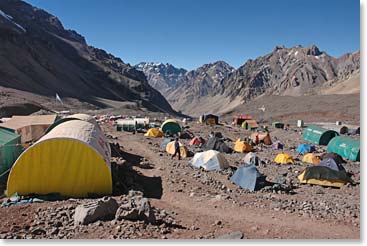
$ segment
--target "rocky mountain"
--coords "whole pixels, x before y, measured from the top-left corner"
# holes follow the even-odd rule
[[[58,18],[40,9],[19,0],[0,0],[0,86],[6,87],[29,92],[39,95],[54,97],[56,92],[63,97],[75,98],[102,107],[106,106],[105,102],[112,101],[134,102],[143,107],[156,111],[173,112],[172,108],[161,94],[149,85],[145,75],[120,59],[100,49],[88,45],[84,37],[72,30],[66,30]]]
[[[166,63],[166,64],[154,62],[141,62],[135,66],[136,69],[142,71],[146,75],[150,85],[159,91],[164,95],[166,93],[170,90],[176,88],[180,84],[184,82],[186,78],[185,77],[187,70],[181,68],[177,68],[170,64]]]
[[[235,70],[223,61],[205,65],[195,70],[186,73],[184,80],[172,87],[167,83],[169,89],[162,91],[163,94],[175,109],[191,115],[199,115],[206,112],[227,112],[240,105],[261,96],[272,95],[287,96],[294,96],[324,94],[337,94],[359,93],[360,52],[349,53],[337,58],[331,56],[314,45],[309,47],[299,46],[288,48],[279,45],[269,54],[259,57],[254,60],[250,59],[242,66]]]
[[[181,111],[185,112],[187,108],[198,104],[201,98],[210,97],[215,89],[220,83],[220,82],[228,77],[230,73],[234,72],[234,68],[222,61],[218,61],[210,64],[206,64],[194,70],[187,72],[186,74],[184,83],[180,83],[177,87],[165,94],[164,95],[174,108]],[[201,106],[199,103],[199,107]]]
[[[311,94],[318,94],[319,88],[324,86],[328,82],[332,82],[336,83],[347,79],[354,74],[359,73],[360,63],[360,53],[356,52],[351,54],[346,54],[339,58],[335,58],[329,55],[325,52],[321,52],[315,45],[308,47],[297,46],[290,48],[286,48],[282,46],[277,46],[271,53],[253,60],[249,60],[216,87],[213,93],[222,95],[231,99],[238,98],[247,101],[251,99],[264,94],[269,95],[284,95],[297,96]]]
[[[186,104],[194,104],[196,100],[206,96],[210,94],[218,84],[232,72],[234,71],[234,68],[222,61],[218,61],[210,64],[206,64],[194,70],[190,71],[181,68],[177,68],[170,64],[154,63],[148,63],[142,62],[135,66],[138,69],[144,72],[147,77],[150,84],[152,86],[163,94],[173,107],[179,110],[184,109]]]

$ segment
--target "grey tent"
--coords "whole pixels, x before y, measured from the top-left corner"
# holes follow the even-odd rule
[[[244,189],[247,189],[251,191],[258,190],[262,188],[266,185],[266,176],[262,175],[253,164],[248,166],[243,166],[239,167],[230,179],[232,182]]]
[[[210,137],[206,143],[205,142],[204,149],[207,150],[215,150],[224,153],[231,153],[232,151],[232,149],[225,144],[224,140],[216,137]]]
[[[334,159],[334,161],[338,164],[346,163],[346,161],[339,155],[335,153],[325,153],[321,155],[321,159],[324,160],[322,159],[330,158]]]
[[[336,163],[336,161],[334,159],[330,158],[325,158],[317,165],[320,166],[324,166],[332,169],[336,171],[345,171],[345,168],[340,164]]]

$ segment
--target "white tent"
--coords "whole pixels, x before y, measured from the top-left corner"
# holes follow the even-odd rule
[[[196,153],[192,160],[190,162],[191,165],[197,168],[202,168],[208,171],[219,170],[230,167],[229,166],[229,165],[223,154],[217,151],[213,150],[208,150],[208,151]]]

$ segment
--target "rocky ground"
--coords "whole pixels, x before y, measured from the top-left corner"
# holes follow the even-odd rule
[[[360,163],[348,161],[344,166],[357,185],[347,185],[339,189],[300,184],[296,176],[309,164],[301,163],[295,149],[302,140],[301,129],[293,127],[288,131],[270,128],[271,138],[280,140],[285,146],[284,151],[292,155],[296,160],[295,164],[285,165],[274,164],[273,160],[279,151],[266,146],[257,147],[256,151],[261,160],[257,170],[266,175],[269,182],[282,182],[282,185],[268,186],[258,191],[250,192],[237,187],[229,179],[237,167],[241,165],[241,159],[246,155],[242,153],[224,154],[230,164],[230,168],[222,171],[209,172],[191,167],[188,163],[191,157],[182,160],[172,159],[159,145],[164,138],[149,138],[140,133],[136,134],[115,131],[112,125],[101,125],[114,147],[112,162],[114,189],[113,199],[118,203],[110,217],[101,217],[86,225],[81,225],[75,222],[75,212],[77,207],[96,201],[95,199],[72,199],[61,201],[15,205],[8,208],[0,208],[1,223],[0,238],[101,238],[110,239],[135,238],[180,239],[248,238],[281,238],[296,239],[309,238],[360,239]],[[188,125],[191,132],[206,138],[210,131],[217,131],[233,141],[251,133],[242,129],[223,126],[207,127],[191,121]],[[139,201],[143,197],[148,198],[148,202],[143,205],[135,205],[134,201]],[[192,153],[200,151],[200,147],[188,147]],[[325,147],[317,146],[317,152],[324,153]],[[182,139],[183,143],[188,146],[189,139]],[[232,148],[234,143],[227,142]]]

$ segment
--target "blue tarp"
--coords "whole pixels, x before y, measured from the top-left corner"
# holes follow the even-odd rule
[[[299,153],[303,154],[307,153],[311,153],[315,151],[315,146],[307,144],[300,144],[297,148],[296,152],[297,151]]]

